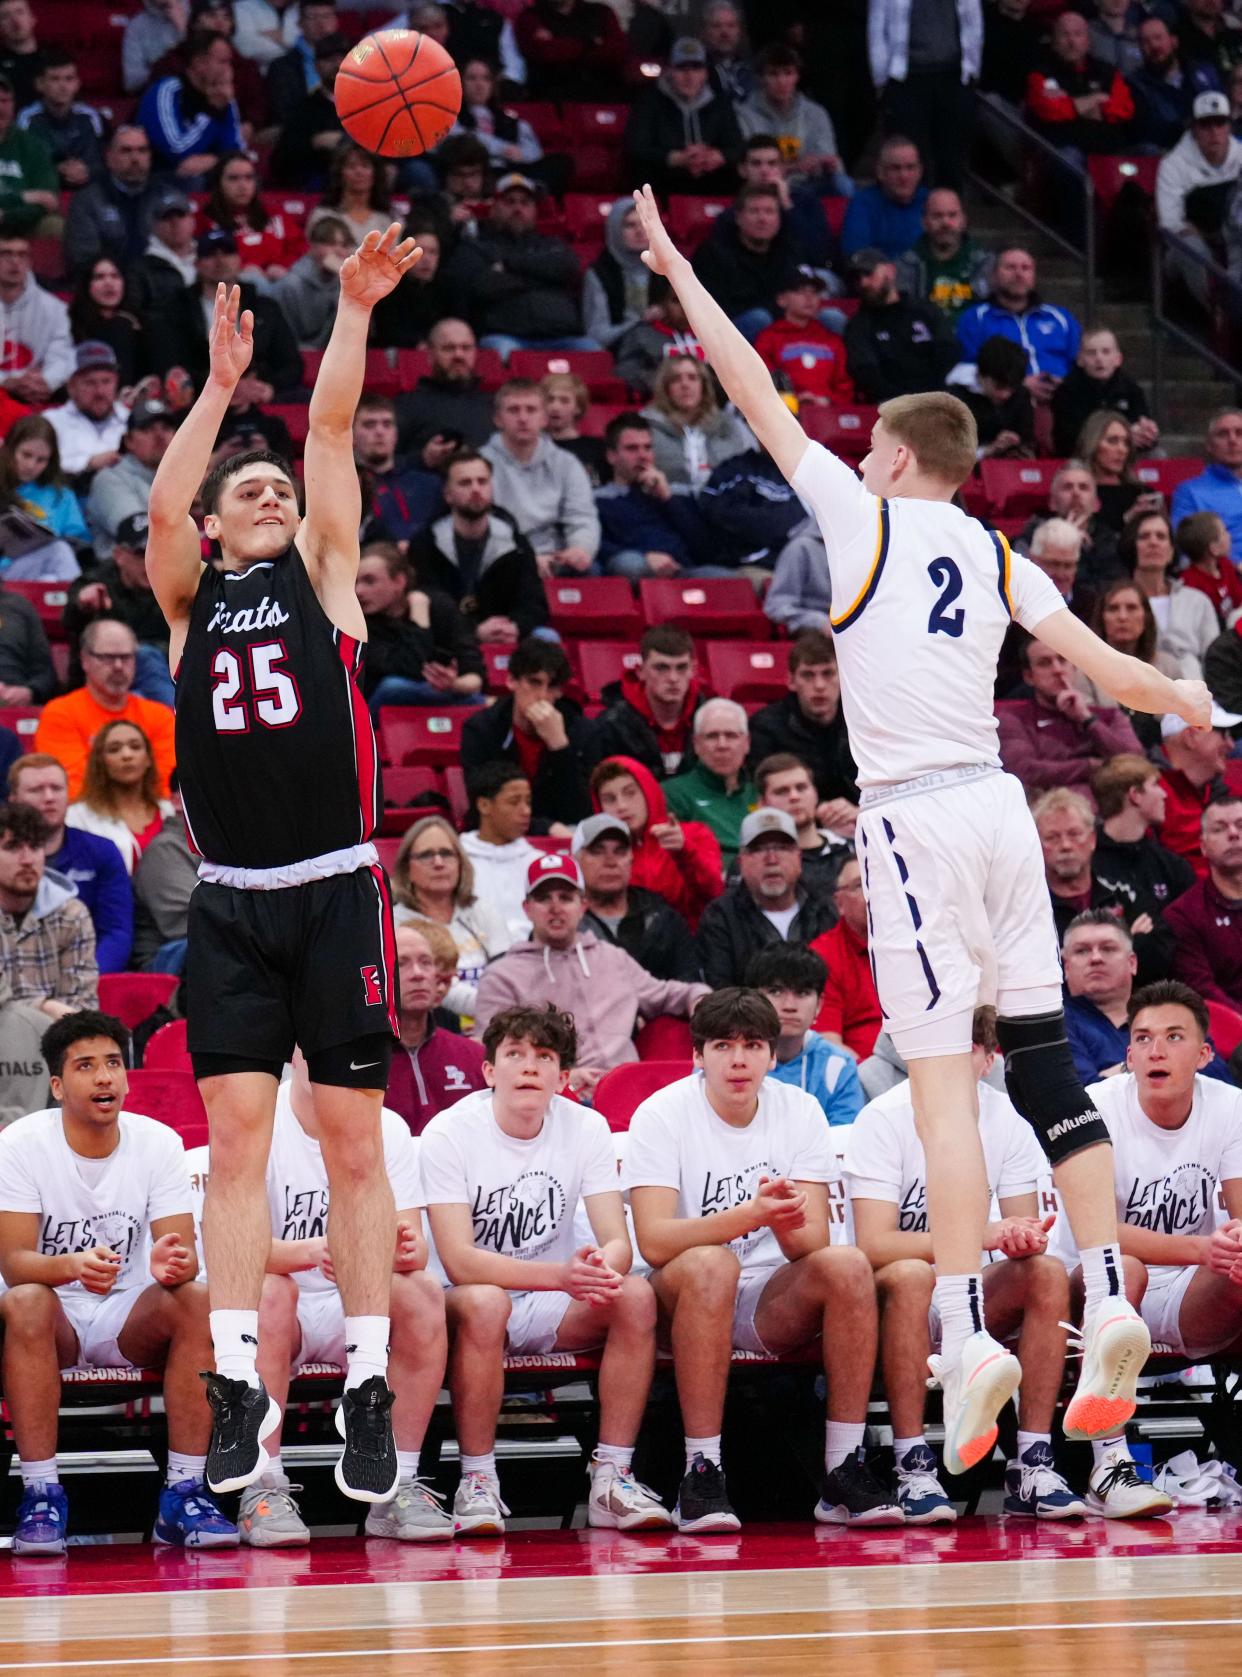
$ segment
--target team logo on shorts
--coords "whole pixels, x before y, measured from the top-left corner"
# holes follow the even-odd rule
[[[379,968],[375,965],[363,965],[360,970],[364,988],[364,1000],[366,1006],[383,1005],[383,999],[379,977]]]

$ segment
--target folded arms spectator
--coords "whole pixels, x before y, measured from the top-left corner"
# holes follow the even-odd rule
[[[648,182],[660,193],[720,194],[733,188],[742,140],[733,104],[709,84],[707,51],[700,41],[687,36],[674,42],[667,67],[656,84],[642,92],[633,106],[624,137],[629,170],[635,184]]]
[[[1088,24],[1078,12],[1066,11],[1055,20],[1051,29],[1049,50],[1042,64],[1029,74],[1026,105],[1036,128],[1080,167],[1086,154],[1123,150],[1135,108],[1130,90],[1118,68],[1091,57]]]

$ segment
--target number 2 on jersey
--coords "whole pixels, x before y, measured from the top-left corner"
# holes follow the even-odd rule
[[[956,563],[948,557],[937,557],[927,568],[928,574],[934,584],[943,590],[933,607],[928,619],[928,634],[943,633],[955,639],[963,634],[965,612],[961,607],[951,612],[947,608],[961,595],[963,584],[961,573]]]
[[[212,705],[216,730],[223,733],[244,733],[250,730],[250,708],[261,725],[270,728],[285,728],[297,720],[301,709],[300,696],[294,677],[278,667],[287,656],[283,643],[277,641],[249,646],[248,650],[250,669],[250,697],[245,696],[245,667],[240,653],[229,647],[219,648],[212,661]]]

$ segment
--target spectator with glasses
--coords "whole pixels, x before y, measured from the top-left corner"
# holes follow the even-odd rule
[[[35,739],[35,750],[56,757],[67,769],[70,800],[79,798],[92,740],[105,723],[120,720],[132,721],[147,736],[156,765],[156,796],[166,797],[175,764],[174,717],[170,707],[141,696],[135,690],[138,643],[132,628],[113,619],[100,619],[87,625],[82,635],[80,649],[86,685],[52,701],[43,709]]]

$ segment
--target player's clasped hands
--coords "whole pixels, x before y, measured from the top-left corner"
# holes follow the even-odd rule
[[[584,1301],[597,1308],[608,1307],[619,1295],[624,1278],[609,1265],[602,1251],[597,1247],[584,1246],[562,1265],[563,1282],[561,1289],[577,1300]]]
[[[195,1267],[193,1251],[185,1245],[180,1236],[173,1231],[162,1236],[152,1246],[149,1265],[150,1271],[155,1281],[166,1287],[178,1286],[192,1277]]]
[[[988,1251],[999,1252],[1006,1258],[1017,1259],[1044,1254],[1048,1244],[1048,1236],[1055,1222],[1055,1214],[1050,1214],[1043,1219],[1023,1217],[1004,1218],[989,1225],[985,1237],[985,1246]]]
[[[121,1260],[118,1254],[108,1248],[94,1247],[73,1255],[73,1265],[76,1277],[87,1291],[102,1295],[107,1294],[116,1282],[121,1268]]]
[[[759,1190],[752,1201],[757,1227],[769,1227],[777,1234],[794,1232],[805,1225],[806,1193],[794,1183],[782,1177],[774,1178],[763,1176],[760,1180]]]
[[[398,1221],[393,1267],[394,1273],[409,1273],[424,1267],[427,1255],[426,1243],[414,1225],[405,1221]]]
[[[1215,1230],[1208,1238],[1208,1267],[1213,1273],[1224,1276],[1236,1284],[1242,1285],[1242,1220],[1232,1219]]]

